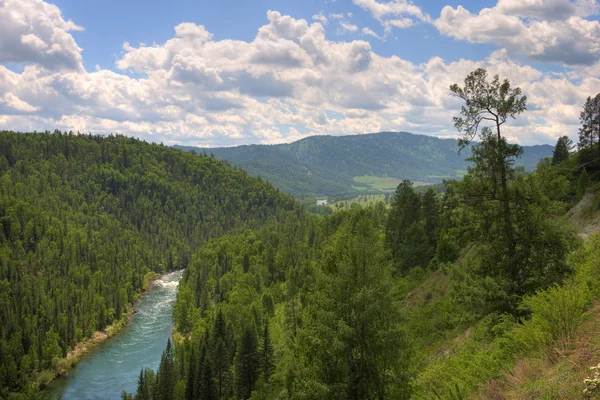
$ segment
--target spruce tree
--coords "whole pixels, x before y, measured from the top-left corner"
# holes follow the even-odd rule
[[[176,383],[175,379],[174,362],[171,341],[168,339],[166,350],[162,354],[157,377],[157,387],[154,396],[155,400],[171,400],[173,397],[174,388]]]
[[[196,350],[192,348],[188,362],[188,369],[186,383],[185,400],[196,400],[196,395],[195,390],[197,377],[196,374],[197,359]]]
[[[274,360],[274,352],[270,336],[268,319],[266,320],[264,330],[262,347],[261,352],[261,364],[262,374],[264,381],[268,383],[271,376],[273,372],[275,367]]]
[[[255,387],[258,378],[260,374],[260,361],[258,351],[258,346],[256,334],[253,328],[247,327],[242,335],[239,352],[237,356],[236,371],[237,397],[241,400],[245,400],[250,398],[251,394]]]
[[[213,329],[212,346],[211,352],[213,363],[213,368],[212,372],[216,381],[216,391],[219,399],[225,397],[230,391],[230,384],[229,373],[231,364],[232,354],[230,344],[231,336],[221,310],[218,310]]]
[[[553,152],[552,163],[554,165],[558,164],[563,161],[569,158],[571,152],[573,148],[573,143],[571,139],[567,136],[561,136],[557,141],[557,143]]]

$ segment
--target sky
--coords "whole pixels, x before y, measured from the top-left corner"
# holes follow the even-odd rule
[[[117,133],[157,142],[208,147],[258,143],[269,144],[289,142],[313,135],[340,135],[392,131],[405,131],[442,137],[460,137],[451,120],[459,113],[462,101],[450,95],[449,85],[462,82],[469,72],[482,67],[521,88],[528,99],[528,111],[503,126],[509,139],[524,145],[553,143],[564,134],[576,139],[581,109],[586,98],[600,92],[600,3],[596,0],[294,0],[102,0],[54,0],[0,0],[0,128],[18,131],[55,130],[100,134]]]

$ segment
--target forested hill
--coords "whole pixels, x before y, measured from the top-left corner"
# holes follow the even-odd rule
[[[434,183],[442,180],[460,177],[466,172],[467,166],[466,158],[470,156],[470,148],[466,148],[459,155],[457,141],[453,139],[442,139],[430,136],[413,134],[405,132],[382,132],[382,133],[342,136],[313,136],[289,144],[271,145],[251,145],[223,148],[204,149],[191,147],[175,146],[181,149],[189,151],[195,150],[198,154],[211,153],[217,158],[227,160],[241,167],[252,175],[261,176],[283,191],[296,195],[337,195],[372,188],[354,177],[366,176],[389,177]],[[551,155],[553,147],[548,145],[525,146],[523,156],[516,162],[529,170],[533,170],[540,159]]]
[[[49,369],[60,372],[62,359],[77,343],[120,318],[136,295],[141,291],[149,273],[187,267],[193,254],[205,241],[242,228],[257,228],[270,219],[277,219],[296,206],[294,200],[261,180],[210,157],[199,157],[167,147],[120,136],[105,137],[84,135],[0,132],[0,398],[7,398],[10,392],[23,390],[32,381],[42,384],[53,376]]]

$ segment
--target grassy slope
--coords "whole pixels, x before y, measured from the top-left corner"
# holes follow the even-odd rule
[[[472,398],[478,400],[571,399],[588,399],[583,394],[584,385],[583,380],[593,375],[589,368],[600,363],[600,299],[596,298],[589,309],[583,322],[577,331],[575,340],[562,354],[556,362],[551,363],[543,353],[537,353],[513,359],[509,357],[498,362],[496,378],[490,379],[484,375],[472,378],[480,384],[479,390],[465,397],[460,396],[455,398]],[[450,277],[441,269],[428,273],[417,273],[401,283],[401,305],[407,315],[407,326],[415,343],[418,356],[415,361],[415,372],[419,375],[434,363],[443,360],[449,360],[463,352],[472,352],[473,356],[472,362],[479,362],[477,350],[469,349],[473,345],[472,336],[486,324],[483,320],[469,326],[460,323],[452,309],[451,296],[452,289]],[[600,232],[600,191],[595,194],[591,191],[575,206],[567,214],[570,223],[580,232],[580,236],[585,238]],[[497,351],[498,346],[491,342],[486,344],[491,352]],[[468,262],[468,250],[457,262]],[[439,398],[450,398],[443,395]],[[479,341],[476,346],[483,345]]]
[[[505,400],[548,399],[563,400],[597,398],[583,395],[583,381],[594,374],[589,368],[600,363],[600,299],[596,299],[588,311],[585,320],[578,329],[575,339],[569,348],[561,353],[561,357],[554,363],[550,362],[547,358],[540,355],[520,358],[515,364],[514,368],[506,373],[504,377],[487,383],[474,398],[478,400],[488,399]],[[586,238],[600,232],[600,192],[589,191],[580,202],[568,212],[569,221],[580,233],[581,237]]]

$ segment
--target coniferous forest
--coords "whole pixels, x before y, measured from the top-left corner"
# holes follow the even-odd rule
[[[278,219],[294,208],[293,200],[257,179],[208,157],[198,157],[165,147],[123,137],[108,137],[54,133],[25,134],[2,131],[0,138],[0,396],[26,388],[29,380],[36,379],[43,385],[49,376],[39,371],[61,368],[61,358],[79,342],[122,317],[151,274],[187,267],[197,249],[212,238],[240,229],[260,226],[270,219]]]
[[[578,377],[599,362],[600,352],[595,347],[575,362],[570,358],[581,338],[582,326],[593,320],[600,300],[600,253],[598,236],[578,235],[573,209],[589,199],[582,219],[598,210],[595,192],[600,174],[593,124],[584,125],[578,153],[569,139],[561,136],[552,158],[542,159],[533,173],[517,166],[523,148],[507,141],[503,126],[527,111],[527,97],[508,82],[479,68],[449,90],[465,104],[453,122],[471,151],[469,170],[462,180],[444,181],[445,192],[418,191],[408,179],[399,185],[388,207],[383,203],[320,215],[312,214],[267,183],[212,157],[189,153],[120,136],[2,132],[0,140],[0,397],[27,398],[62,368],[63,357],[81,341],[123,317],[154,273],[185,268],[173,309],[174,333],[163,352],[158,370],[142,369],[135,393],[122,392],[122,399],[148,400],[237,399],[419,399],[508,398],[511,390],[538,398],[593,398],[597,385]],[[566,364],[561,377],[542,387],[518,386],[523,382],[541,383],[544,372]],[[506,378],[527,363],[540,368],[519,380]],[[594,122],[600,113],[588,104]]]

